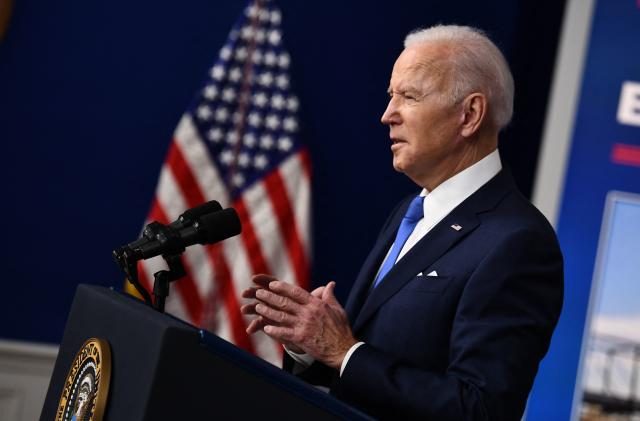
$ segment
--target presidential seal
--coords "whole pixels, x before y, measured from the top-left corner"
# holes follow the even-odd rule
[[[91,338],[85,342],[76,355],[66,378],[56,414],[56,421],[82,421],[89,420],[98,421],[102,420],[107,400],[111,370],[111,357],[109,343],[105,339]]]

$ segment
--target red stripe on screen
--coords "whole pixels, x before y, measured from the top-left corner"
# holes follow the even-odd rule
[[[222,249],[222,244],[211,246],[206,246],[207,252],[212,262],[216,274],[215,279],[225,303],[231,327],[232,337],[235,344],[249,352],[253,352],[253,346],[246,330],[246,326],[241,314],[237,296],[229,267]],[[170,149],[166,163],[173,173],[174,177],[190,208],[205,202],[205,198],[198,185],[192,172],[175,140]]]
[[[617,164],[623,165],[634,166],[640,166],[640,146],[617,143],[613,145],[613,148],[611,154],[611,161]]]
[[[278,220],[281,233],[287,248],[287,252],[291,261],[298,284],[303,287],[308,286],[308,273],[309,269],[302,242],[296,226],[292,221],[295,221],[294,213],[289,199],[287,195],[286,188],[282,179],[279,171],[274,171],[266,176],[264,182],[267,192],[271,200],[273,208]]]

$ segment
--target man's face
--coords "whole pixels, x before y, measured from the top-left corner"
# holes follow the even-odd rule
[[[460,124],[465,120],[460,104],[452,104],[447,91],[446,75],[449,69],[442,59],[446,46],[442,44],[418,44],[405,49],[398,58],[393,69],[389,89],[390,101],[380,121],[390,127],[391,148],[393,155],[393,165],[396,170],[404,173],[419,185],[431,190],[444,180],[455,174],[459,155],[463,148],[459,132]]]

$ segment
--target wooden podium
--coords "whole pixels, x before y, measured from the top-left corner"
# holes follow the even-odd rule
[[[104,413],[104,420],[269,419],[325,420],[336,419],[370,419],[367,415],[343,403],[272,365],[244,351],[206,331],[200,330],[173,317],[158,312],[132,297],[103,287],[80,285],[77,289],[41,415],[41,420],[54,420],[66,378],[75,356],[88,338],[105,339],[109,345],[111,357],[110,383]]]

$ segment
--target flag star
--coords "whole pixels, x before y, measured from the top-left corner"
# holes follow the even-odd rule
[[[261,51],[256,49],[252,54],[252,60],[254,64],[259,65],[262,63],[263,56]]]
[[[234,89],[230,87],[226,87],[222,92],[222,99],[227,102],[232,102],[236,97],[236,93]]]
[[[268,134],[267,134],[260,136],[260,147],[267,150],[271,149],[274,145],[274,140],[272,136]]]
[[[212,112],[210,107],[206,105],[202,105],[197,108],[197,115],[200,120],[208,120],[212,117]]]
[[[264,92],[260,91],[253,95],[253,104],[257,106],[258,107],[262,108],[266,105],[268,101],[268,97],[267,96]]]
[[[297,130],[298,124],[295,118],[293,117],[286,117],[283,122],[283,126],[286,131],[292,132],[296,130]]]
[[[242,72],[239,67],[234,67],[230,70],[229,75],[229,80],[233,82],[238,82],[242,77]]]
[[[239,47],[235,52],[235,59],[239,61],[241,61],[245,60],[248,55],[248,53],[245,47]]]
[[[240,173],[237,173],[232,176],[232,182],[235,187],[240,187],[244,185],[245,181],[245,180],[244,176]]]
[[[274,79],[272,74],[269,72],[265,72],[259,75],[259,84],[264,85],[262,86],[268,87],[272,85]]]
[[[238,159],[238,165],[239,165],[244,168],[245,168],[249,165],[251,160],[249,156],[250,155],[245,152],[243,152],[239,154]]]
[[[298,109],[299,105],[299,101],[298,101],[297,97],[292,95],[287,100],[287,109],[290,111],[294,112]]]
[[[257,6],[253,4],[252,4],[245,9],[245,13],[247,17],[252,18],[256,16],[257,16],[258,10]]]
[[[279,30],[275,29],[270,31],[268,35],[268,39],[269,43],[273,45],[277,45],[280,43],[281,39],[281,34]]]
[[[281,21],[281,14],[279,10],[273,10],[271,13],[270,19],[272,24],[274,25],[278,25]]]
[[[259,29],[255,31],[255,41],[258,43],[262,43],[265,41],[266,35],[264,29]]]
[[[268,160],[265,154],[259,154],[255,156],[253,165],[258,169],[260,170],[265,169],[268,165]]]
[[[243,138],[244,145],[250,148],[252,148],[256,145],[257,141],[256,136],[252,133],[246,133]]]
[[[228,46],[224,46],[220,51],[219,55],[221,59],[225,60],[226,61],[230,58],[232,54],[232,50]]]
[[[227,143],[232,146],[236,144],[237,144],[238,140],[239,137],[237,132],[235,131],[231,131],[227,133],[226,140]]]
[[[290,57],[288,53],[284,52],[283,52],[279,55],[278,59],[278,63],[281,68],[286,68],[289,66],[290,62]]]
[[[221,152],[220,157],[220,161],[227,166],[232,164],[234,160],[234,155],[231,149],[226,149]]]
[[[249,40],[253,38],[255,32],[251,25],[246,25],[248,26],[244,26],[241,30],[241,38],[245,40]]]
[[[279,94],[276,94],[272,96],[271,101],[271,106],[276,109],[278,110],[282,109],[285,105],[285,100],[283,96]]]
[[[263,9],[260,12],[259,18],[262,22],[266,22],[270,20],[270,14],[269,10]]]
[[[278,149],[284,152],[288,152],[293,146],[293,142],[289,136],[283,136],[278,139],[278,146],[277,144]]]
[[[220,128],[216,127],[211,129],[207,132],[207,138],[211,141],[217,143],[221,141],[224,136],[223,132]]]
[[[273,51],[268,51],[264,56],[264,61],[265,65],[270,66],[274,66],[276,63],[278,59],[276,55]]]
[[[215,120],[219,122],[226,122],[229,117],[229,112],[227,108],[223,107],[220,107],[216,109],[215,114]]]
[[[266,117],[265,122],[265,126],[270,129],[274,131],[278,129],[280,125],[280,120],[277,115],[273,114],[270,114]]]
[[[238,111],[234,111],[232,115],[232,121],[234,124],[238,124],[242,119],[243,118],[243,114],[242,113]]]
[[[289,84],[289,81],[286,75],[284,74],[282,74],[276,77],[276,84],[279,88],[284,90],[288,88]]]
[[[248,121],[249,125],[255,127],[255,128],[259,128],[262,122],[262,118],[259,113],[255,112],[251,112],[248,117]]]
[[[210,72],[210,76],[214,79],[219,81],[223,79],[225,75],[225,70],[223,66],[219,65],[214,65]]]
[[[213,100],[217,97],[218,93],[218,89],[216,85],[212,84],[206,86],[203,92],[204,97],[209,100]]]

